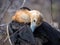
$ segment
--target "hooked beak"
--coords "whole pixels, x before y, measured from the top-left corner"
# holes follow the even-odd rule
[[[34,23],[31,23],[30,27],[32,31],[33,32],[34,32],[36,27],[36,23],[32,22]]]

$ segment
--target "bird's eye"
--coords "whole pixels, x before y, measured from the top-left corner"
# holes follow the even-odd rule
[[[33,20],[34,22],[36,21],[34,20]]]

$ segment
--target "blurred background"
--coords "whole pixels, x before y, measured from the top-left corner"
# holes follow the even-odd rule
[[[27,7],[31,9],[38,10],[42,13],[45,20],[47,22],[53,27],[57,28],[55,29],[60,29],[60,0],[0,0],[0,33],[2,29],[2,31],[5,31],[6,27],[6,23],[7,25],[10,21],[11,23],[11,18],[14,14],[16,10],[18,10],[23,6]],[[4,32],[2,35],[5,34]],[[1,35],[0,37],[2,37]]]
[[[50,24],[53,26],[54,25],[56,25],[59,29],[60,27],[60,23],[59,18],[60,20],[60,14],[59,16],[60,12],[59,14],[60,10],[60,6],[59,3],[60,5],[60,0],[25,0],[24,5],[22,5],[31,9],[35,9],[40,11],[43,15],[44,19]],[[11,17],[17,9],[18,11],[19,9],[23,3],[24,0],[12,0],[14,1],[10,0],[0,0],[0,24],[5,24],[9,22],[10,20],[11,22]]]

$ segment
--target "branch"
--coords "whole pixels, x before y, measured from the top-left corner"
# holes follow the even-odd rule
[[[20,8],[23,7],[26,1],[27,0],[24,0]]]

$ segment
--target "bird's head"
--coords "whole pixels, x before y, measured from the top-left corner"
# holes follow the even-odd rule
[[[43,18],[42,13],[36,10],[32,10],[30,11],[31,15],[30,17],[31,19],[31,26],[30,26],[33,31],[34,31],[34,29],[40,25],[41,25],[41,24],[43,20]]]

